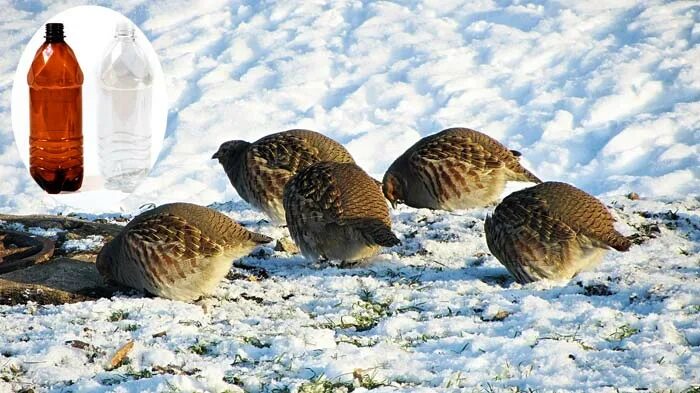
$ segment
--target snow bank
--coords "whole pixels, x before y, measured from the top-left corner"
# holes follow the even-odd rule
[[[343,142],[367,171],[379,178],[393,159],[419,138],[451,126],[466,126],[481,130],[522,152],[524,163],[543,179],[568,181],[595,194],[622,194],[633,190],[646,196],[670,199],[699,192],[700,85],[698,9],[692,2],[662,3],[617,2],[606,6],[567,1],[552,3],[437,2],[409,3],[339,1],[328,4],[304,2],[277,4],[212,1],[192,6],[188,1],[146,2],[137,0],[113,7],[129,16],[151,39],[166,72],[171,109],[165,147],[149,179],[122,205],[102,206],[101,211],[133,211],[145,202],[189,201],[204,204],[238,199],[219,165],[210,158],[221,142],[232,139],[254,140],[270,132],[299,127],[315,129]],[[0,70],[0,171],[0,210],[18,212],[63,211],[33,183],[17,157],[10,130],[9,101],[12,76],[24,44],[45,19],[76,1],[63,4],[15,3],[3,12]]]

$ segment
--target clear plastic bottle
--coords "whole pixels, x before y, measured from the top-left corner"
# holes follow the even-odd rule
[[[152,87],[153,73],[145,53],[135,40],[134,27],[127,23],[119,23],[116,28],[114,40],[108,49],[102,61],[99,73],[99,100],[98,127],[100,171],[106,182],[105,186],[109,189],[131,192],[147,174],[150,166],[150,158],[152,127]]]
[[[46,27],[45,41],[37,51],[27,75],[30,101],[30,173],[40,187],[49,193],[54,194],[64,191],[76,191],[81,187],[83,179],[82,91],[83,73],[72,50],[64,40],[63,23],[48,23]]]

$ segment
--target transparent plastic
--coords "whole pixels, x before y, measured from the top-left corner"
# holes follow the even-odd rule
[[[98,150],[100,165],[100,171],[105,180],[105,188],[131,193],[147,174],[150,167],[150,159],[152,128],[152,91],[153,73],[145,53],[135,40],[134,28],[127,24],[119,24],[116,28],[115,37],[102,61],[99,74]]]
[[[30,67],[27,77],[29,88],[30,122],[30,152],[29,157],[30,173],[39,186],[49,193],[56,194],[62,191],[76,191],[81,187],[83,179],[82,91],[83,73],[72,50],[63,40],[63,27],[59,24],[48,24],[47,29],[47,39],[38,50]]]

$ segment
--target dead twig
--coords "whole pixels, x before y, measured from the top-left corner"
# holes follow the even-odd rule
[[[111,359],[109,363],[109,367],[107,371],[115,369],[121,365],[129,353],[133,348],[134,344],[134,340],[130,340],[117,350],[113,357]]]

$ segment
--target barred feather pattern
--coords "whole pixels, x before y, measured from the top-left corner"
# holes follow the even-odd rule
[[[265,213],[275,222],[284,223],[285,217],[282,199],[285,185],[298,171],[314,163],[326,161],[354,163],[353,158],[343,146],[331,139],[319,133],[308,130],[289,130],[266,136],[242,149],[235,152],[236,157],[225,157],[220,160],[235,189],[244,200]]]
[[[225,215],[205,207],[183,203],[176,203],[162,206],[143,213],[132,220],[119,235],[103,247],[97,258],[97,267],[104,278],[126,286],[147,291],[158,296],[180,300],[192,300],[210,293],[228,272],[234,259],[247,254],[257,245],[271,241],[269,237],[248,231]]]
[[[398,199],[413,207],[449,210],[462,209],[489,205],[495,202],[503,191],[506,180],[541,182],[537,177],[520,165],[519,159],[520,153],[508,149],[493,138],[477,131],[465,128],[451,128],[422,139],[410,148],[391,165],[383,182],[393,181],[400,184],[383,185],[385,189],[396,190],[396,195],[387,195],[388,200]]]
[[[596,266],[610,247],[625,252],[630,246],[630,241],[614,229],[614,219],[604,205],[594,197],[568,184],[556,182],[546,182],[508,195],[496,208],[492,216],[486,217],[485,226],[487,244],[493,255],[505,266],[518,282],[525,283],[543,279],[569,279],[582,270],[587,270]]]
[[[288,227],[292,237],[304,255],[310,259],[324,258],[347,261],[361,260],[376,255],[382,246],[389,247],[400,243],[391,230],[391,222],[387,205],[377,183],[355,164],[345,163],[321,162],[304,169],[286,185],[284,195],[284,204]]]

